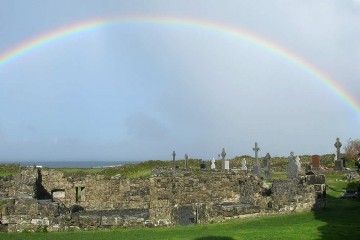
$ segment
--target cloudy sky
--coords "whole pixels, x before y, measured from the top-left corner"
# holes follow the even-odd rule
[[[125,160],[170,159],[173,149],[181,159],[186,152],[190,157],[208,159],[218,155],[224,146],[229,157],[247,154],[252,155],[255,141],[259,143],[261,157],[268,152],[273,156],[288,156],[290,151],[300,154],[322,154],[335,152],[334,144],[337,136],[345,145],[348,138],[360,138],[360,0],[285,0],[257,1],[183,0],[176,1],[118,0],[63,0],[45,1],[0,0],[0,103],[0,160],[25,160],[29,159],[50,160]],[[8,61],[6,54],[27,42],[72,26],[98,19],[129,19],[138,18],[136,23],[113,23],[51,41]],[[358,109],[353,108],[329,85],[278,52],[211,27],[205,25],[246,32],[260,40],[279,46],[282,50],[299,58],[323,74],[337,86],[356,104]],[[155,19],[180,19],[184,22],[202,22],[203,25],[145,21]]]

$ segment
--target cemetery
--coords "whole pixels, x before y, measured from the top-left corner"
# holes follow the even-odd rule
[[[176,160],[176,151],[172,152],[173,162],[171,168],[154,168],[149,177],[130,178],[120,175],[109,176],[98,174],[67,176],[60,170],[33,167],[29,167],[12,176],[0,177],[0,211],[1,230],[9,232],[37,231],[42,228],[48,231],[63,231],[137,227],[156,227],[218,223],[227,220],[299,212],[320,211],[327,206],[326,183],[326,174],[330,171],[343,173],[354,179],[358,177],[357,172],[345,170],[339,151],[341,144],[338,138],[335,144],[338,153],[335,160],[335,169],[329,170],[321,167],[320,155],[312,155],[310,165],[300,163],[301,159],[292,152],[288,155],[286,169],[286,179],[275,178],[272,166],[272,156],[268,153],[262,158],[262,165],[259,156],[260,146],[255,142],[254,153],[254,165],[250,166],[245,158],[241,159],[241,165],[232,166],[232,161],[226,158],[226,150],[222,148],[221,159],[208,161],[200,161],[198,170],[190,168],[188,155],[186,153],[181,167]],[[357,196],[356,190],[350,197]]]

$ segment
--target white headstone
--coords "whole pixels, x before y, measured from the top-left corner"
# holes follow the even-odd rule
[[[299,156],[295,157],[293,152],[291,152],[289,157],[288,158],[287,172],[287,176],[289,179],[296,178],[301,174],[301,167],[300,158],[298,157]]]
[[[301,174],[301,168],[300,157],[298,156],[295,158],[296,172],[298,175]]]
[[[247,168],[246,163],[247,163],[245,158],[243,158],[241,164],[242,164],[241,169],[242,170],[247,170]]]
[[[215,158],[212,158],[211,163],[211,169],[216,169],[215,162]]]
[[[225,161],[225,170],[229,170],[229,161],[227,158]]]

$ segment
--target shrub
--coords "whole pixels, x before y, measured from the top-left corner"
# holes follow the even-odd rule
[[[345,150],[345,154],[347,159],[353,161],[355,161],[360,153],[360,139],[350,139],[352,138],[348,139],[347,144],[344,148]]]

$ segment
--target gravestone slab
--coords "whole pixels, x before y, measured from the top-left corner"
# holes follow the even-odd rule
[[[201,161],[200,164],[200,169],[205,170],[206,168],[206,162],[205,161]]]
[[[241,169],[242,170],[248,170],[247,165],[246,167],[246,163],[247,163],[245,158],[243,158],[241,164],[242,164]]]
[[[184,155],[184,159],[185,165],[184,163],[185,167],[184,165],[185,169],[188,169],[188,161],[189,157],[188,154],[186,154]]]
[[[225,159],[226,155],[225,148],[222,148],[221,156],[222,158],[222,170],[225,170]]]
[[[312,155],[312,168],[319,169],[320,167],[320,156],[318,155]]]
[[[297,157],[294,156],[294,152],[291,152],[289,158],[288,156],[287,174],[287,178],[290,179],[296,178],[300,176],[301,172],[301,166],[300,159],[297,155]]]
[[[271,157],[269,153],[268,152],[264,158],[264,178],[268,180],[271,179],[271,174],[270,163]]]
[[[229,170],[230,168],[230,163],[229,159],[226,159],[225,162],[225,170]]]
[[[215,158],[212,158],[211,163],[211,169],[216,169],[215,160]]]
[[[175,160],[176,154],[175,149],[172,154],[173,158],[173,170],[175,173],[176,169],[176,164]]]
[[[225,170],[229,170],[230,168],[230,163],[229,159],[225,159]]]

